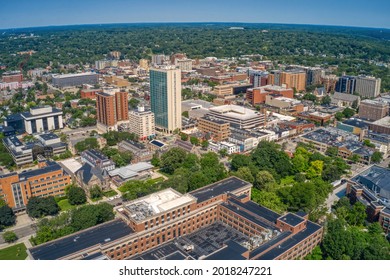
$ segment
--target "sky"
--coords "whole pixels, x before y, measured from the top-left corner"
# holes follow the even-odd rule
[[[260,23],[283,23],[329,25],[390,28],[390,0],[243,0],[127,0],[0,0],[0,29],[43,26],[112,23],[166,22],[237,22]]]

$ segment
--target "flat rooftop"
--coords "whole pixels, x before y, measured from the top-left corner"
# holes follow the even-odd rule
[[[317,231],[321,229],[322,228],[318,225],[312,222],[308,221],[307,224],[306,229],[303,230],[294,235],[288,235],[287,239],[283,242],[277,246],[273,248],[266,253],[255,259],[260,260],[272,260],[276,258],[285,252],[304,240],[304,239],[313,234]],[[258,253],[262,253],[260,251],[260,249]],[[264,250],[268,248],[264,248]]]
[[[152,194],[141,198],[130,203],[125,205],[125,207],[130,213],[131,218],[137,221],[141,221],[145,219],[159,214],[180,206],[185,205],[191,202],[195,201],[195,199],[192,195],[188,194],[183,195],[170,188]]]
[[[226,193],[233,192],[237,190],[246,186],[251,186],[251,184],[247,182],[236,177],[230,177],[225,179],[196,190],[192,192],[189,193],[196,198],[197,198],[197,203],[199,203],[220,195]]]
[[[136,260],[149,260],[172,259],[231,259],[236,260],[245,259],[240,255],[249,249],[245,248],[249,243],[249,238],[243,234],[229,226],[221,222],[216,222],[208,226],[202,228],[190,234],[176,238],[172,241],[145,252],[133,258]]]
[[[134,232],[132,230],[126,223],[121,220],[114,220],[83,231],[78,232],[69,236],[40,245],[29,249],[32,256],[35,260],[56,260],[100,244],[104,244],[121,238]]]
[[[209,109],[209,111],[214,113],[217,115],[221,115],[226,116],[232,118],[244,120],[255,118],[257,118],[261,115],[259,113],[255,111],[241,106],[235,105],[223,105],[221,106],[213,107]]]
[[[77,77],[93,75],[98,75],[95,73],[91,72],[87,72],[86,73],[82,73],[68,74],[57,75],[55,74],[51,76],[54,78],[66,78]]]
[[[387,116],[374,122],[372,123],[375,125],[377,125],[385,127],[390,127],[390,116]]]
[[[287,213],[287,214],[279,218],[279,220],[290,225],[294,227],[305,221],[303,218],[295,214],[291,213]]]

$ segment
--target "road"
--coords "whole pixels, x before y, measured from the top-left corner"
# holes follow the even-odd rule
[[[330,214],[332,205],[340,199],[336,194],[340,192],[345,189],[346,189],[347,184],[345,183],[343,184],[342,184],[333,190],[331,194],[328,197],[325,203],[326,203],[328,214],[329,212]]]
[[[13,229],[11,228],[7,230],[12,230],[16,234],[19,239],[21,239],[25,237],[28,237],[36,233],[35,224],[30,224],[32,225],[28,225]],[[1,234],[0,239],[0,244],[6,243],[5,242]]]

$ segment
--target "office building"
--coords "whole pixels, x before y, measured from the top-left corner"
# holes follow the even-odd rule
[[[308,216],[305,212],[289,213],[281,215],[250,201],[251,184],[235,177],[230,177],[183,195],[170,188],[166,189],[124,204],[117,212],[119,219],[31,248],[27,251],[32,259],[105,259],[122,260],[127,259],[144,260],[172,259],[243,260],[302,259],[314,249],[321,241],[323,233],[323,227],[308,220]],[[78,240],[74,242],[76,235]]]
[[[53,86],[60,88],[69,87],[81,86],[84,84],[91,84],[93,85],[98,84],[98,74],[90,72],[86,73],[70,74],[56,75],[58,74],[52,75],[52,82]]]
[[[97,126],[98,130],[105,132],[118,129],[118,122],[127,121],[129,117],[128,110],[128,92],[96,92],[97,116]]]
[[[389,114],[389,104],[380,100],[372,100],[366,99],[368,100],[364,100],[360,103],[359,110],[359,117],[366,120],[375,121],[383,118]]]
[[[355,92],[359,94],[360,96],[370,98],[377,97],[380,93],[381,84],[381,80],[382,79],[373,77],[365,76],[357,76],[356,79],[356,83]]]
[[[204,116],[199,119],[198,124],[198,129],[202,132],[208,134],[213,140],[218,142],[220,141],[227,140],[230,134],[230,126],[229,122],[222,120],[214,118],[208,116]]]
[[[31,163],[38,158],[39,155],[49,158],[55,155],[59,155],[65,152],[67,147],[66,143],[61,142],[61,139],[56,135],[52,133],[45,133],[43,134],[35,135],[36,140],[32,142],[23,143],[15,136],[10,136],[3,139],[3,143],[5,147],[9,152],[17,166],[20,166]]]
[[[354,94],[356,87],[356,77],[352,76],[342,76],[342,78],[341,76],[336,84],[335,89],[336,92],[351,94]]]
[[[35,197],[60,196],[65,195],[65,187],[71,184],[71,178],[58,163],[51,161],[42,161],[38,163],[39,168],[34,170],[25,171],[20,173],[14,172],[8,174],[0,175],[0,198],[2,199],[16,212],[25,210],[29,199],[34,196]]]
[[[256,111],[243,107],[236,105],[221,105],[223,106],[218,106],[210,108],[208,115],[215,118],[228,122],[233,126],[245,129],[249,128],[253,128],[263,126],[265,122],[265,116]]]
[[[167,68],[161,69],[150,69],[150,95],[151,109],[154,114],[156,127],[168,133],[172,133],[176,129],[181,129],[182,122],[181,111],[181,73],[180,69]]]
[[[62,110],[48,106],[43,107],[36,107],[30,108],[30,111],[19,114],[23,120],[23,124],[25,132],[29,134],[40,133],[47,131],[57,130],[63,128],[63,123]],[[8,119],[6,121],[6,126],[12,126],[12,123],[16,124],[18,129],[15,128],[15,130],[21,129],[19,121],[15,123],[11,121],[10,123]],[[14,120],[17,118],[15,117],[12,119]]]
[[[137,110],[131,111],[130,110],[129,117],[129,132],[132,133],[136,134],[140,140],[144,140],[151,139],[155,137],[155,124],[154,113],[149,110],[145,110],[144,106],[139,106]]]

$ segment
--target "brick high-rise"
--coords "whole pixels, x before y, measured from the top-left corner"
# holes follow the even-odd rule
[[[117,125],[119,121],[127,121],[129,117],[128,112],[128,92],[117,92],[113,93],[103,92],[96,93],[97,111],[97,126],[99,130],[104,131],[117,130]]]

